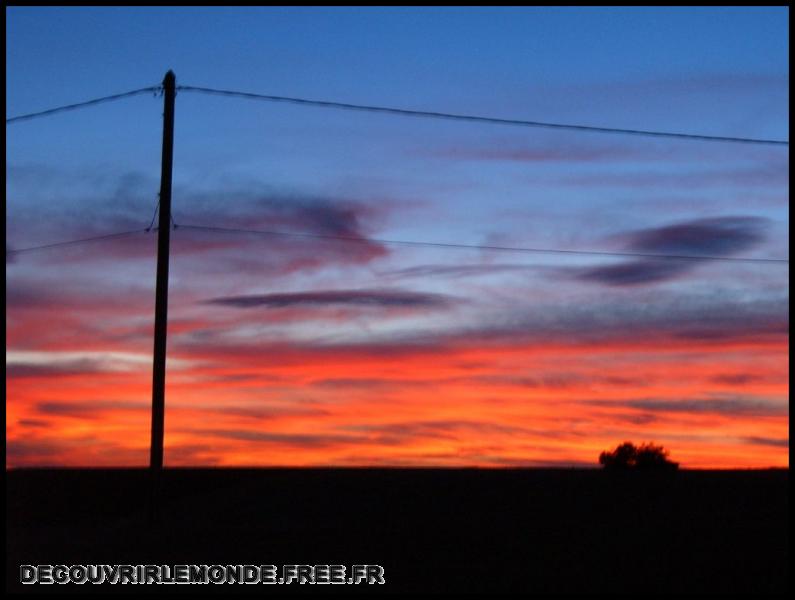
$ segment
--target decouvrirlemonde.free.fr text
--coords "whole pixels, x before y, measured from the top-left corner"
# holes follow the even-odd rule
[[[341,564],[309,565],[294,564],[276,565],[94,565],[20,565],[20,581],[24,584],[184,584],[328,584],[385,584],[384,569],[378,565],[356,564],[348,568]]]

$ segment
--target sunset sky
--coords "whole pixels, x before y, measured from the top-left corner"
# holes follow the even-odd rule
[[[433,120],[210,96],[184,90],[176,98],[173,215],[177,224],[344,236],[358,242],[179,229],[172,232],[165,432],[165,465],[596,466],[599,452],[626,440],[663,444],[686,469],[788,466],[788,262],[685,260],[392,245],[377,240],[788,260],[788,146],[706,142]],[[160,83],[171,68],[179,84],[333,101],[584,125],[788,140],[788,8],[29,8],[7,7],[7,118]],[[156,233],[27,252],[7,251],[146,227],[152,219],[159,191],[162,98],[148,94],[7,126],[6,315],[7,466],[145,466],[149,458]]]

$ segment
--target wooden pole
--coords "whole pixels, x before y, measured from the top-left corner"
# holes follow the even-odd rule
[[[174,119],[176,84],[175,74],[170,69],[163,80],[164,103],[160,193],[156,287],[155,322],[154,336],[150,467],[152,482],[152,499],[151,507],[154,514],[163,462],[164,420],[166,350],[168,296],[169,254],[171,219],[171,207]]]

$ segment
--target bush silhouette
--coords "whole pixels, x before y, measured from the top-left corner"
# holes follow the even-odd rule
[[[651,443],[643,444],[636,446],[630,442],[624,442],[618,446],[611,452],[606,451],[601,453],[599,457],[599,462],[606,470],[627,470],[631,469],[642,470],[676,470],[679,464],[668,459],[669,452],[662,447]]]

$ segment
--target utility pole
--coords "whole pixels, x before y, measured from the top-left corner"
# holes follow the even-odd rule
[[[176,85],[175,74],[170,69],[163,80],[164,102],[160,193],[158,239],[153,367],[150,467],[151,490],[150,497],[150,517],[155,517],[163,462],[164,418],[166,352],[170,234],[174,121]]]

